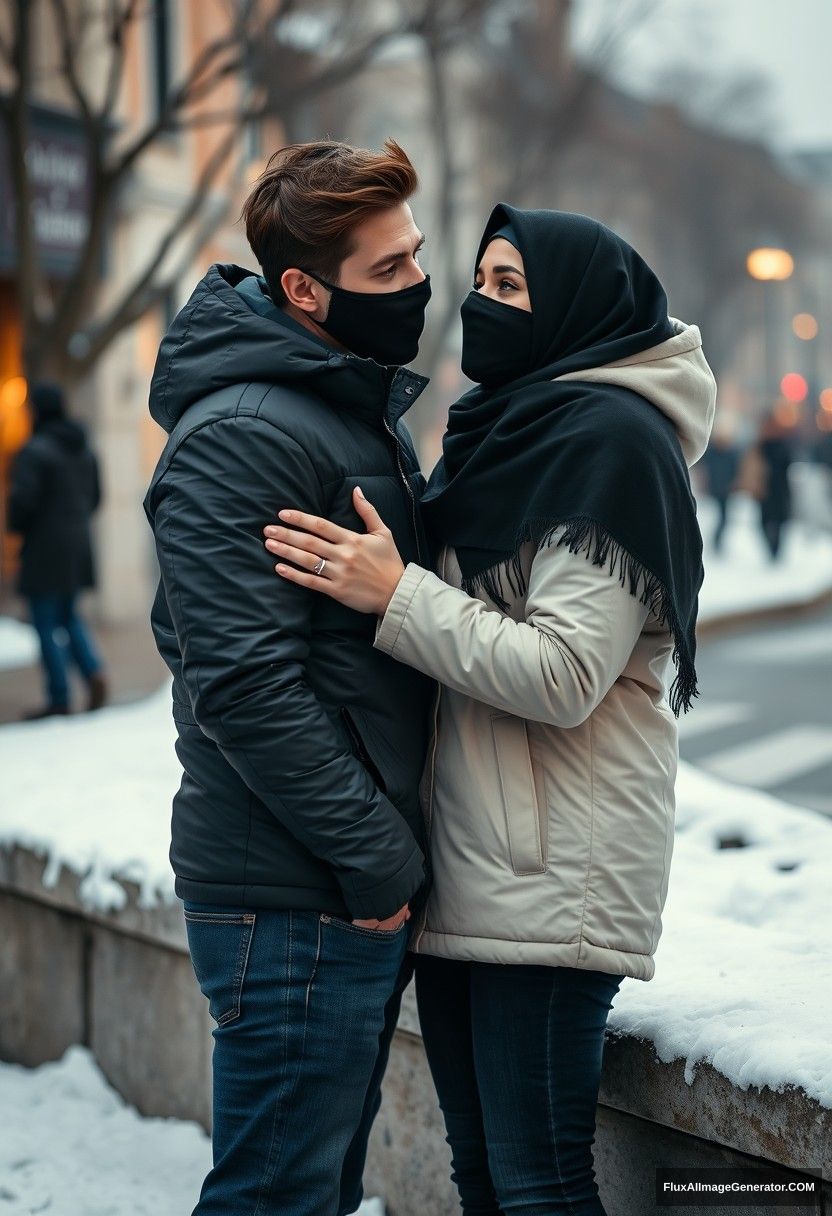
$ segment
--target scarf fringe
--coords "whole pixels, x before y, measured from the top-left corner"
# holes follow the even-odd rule
[[[556,546],[566,546],[572,554],[583,552],[593,565],[603,568],[644,605],[670,633],[673,640],[672,660],[677,670],[669,692],[669,704],[675,717],[690,709],[693,699],[699,696],[693,655],[669,592],[661,581],[615,539],[593,518],[580,516],[561,521],[527,521],[517,541],[513,556],[492,566],[476,575],[463,578],[462,587],[470,595],[482,590],[504,613],[510,611],[505,592],[506,584],[515,597],[523,597],[528,589],[519,551],[521,544],[532,541],[538,550],[552,542],[560,530]]]

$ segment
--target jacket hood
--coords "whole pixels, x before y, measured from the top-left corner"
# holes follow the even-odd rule
[[[390,389],[387,370],[372,360],[334,350],[289,320],[284,323],[254,310],[236,288],[243,280],[259,278],[250,270],[231,264],[212,265],[167,331],[160,346],[150,388],[150,414],[169,433],[189,406],[224,387],[255,382],[274,383],[314,394],[367,417],[380,421]],[[406,369],[399,373],[411,379],[415,388],[412,400],[427,382]]]
[[[596,367],[568,373],[554,378],[558,380],[576,380],[617,385],[638,393],[662,412],[674,424],[687,465],[692,466],[701,458],[707,447],[714,419],[717,389],[715,378],[704,356],[700,329],[670,316],[675,335],[670,338],[642,351]]]
[[[68,451],[75,453],[80,452],[86,446],[87,438],[86,431],[82,424],[68,417],[59,417],[46,420],[36,427],[35,436],[48,436]]]

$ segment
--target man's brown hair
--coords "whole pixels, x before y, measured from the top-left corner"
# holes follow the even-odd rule
[[[274,153],[243,206],[242,214],[249,243],[259,263],[274,302],[280,307],[286,300],[280,281],[284,270],[295,267],[310,271],[337,285],[342,262],[352,253],[352,231],[374,212],[403,203],[418,189],[417,173],[403,149],[390,138],[380,153],[333,141],[291,144]]]

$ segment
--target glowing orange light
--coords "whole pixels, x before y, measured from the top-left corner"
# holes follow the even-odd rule
[[[26,405],[28,390],[26,379],[21,376],[14,376],[0,384],[0,448],[3,452],[12,453],[19,449],[29,436],[31,427],[29,414]]]
[[[763,281],[781,281],[787,279],[792,275],[794,267],[794,261],[791,255],[786,250],[768,247],[762,247],[750,251],[746,260],[747,271],[752,278]]]
[[[817,335],[819,331],[819,327],[817,319],[811,313],[799,313],[793,317],[792,324],[792,329],[794,333],[799,339],[807,341],[814,339]]]
[[[823,389],[819,396],[820,405],[822,410],[832,415],[832,387]]]
[[[4,381],[0,388],[0,410],[14,410],[23,405],[27,397],[28,388],[26,380],[23,376],[15,376]]]
[[[798,373],[787,373],[782,379],[780,384],[781,392],[786,399],[791,402],[800,402],[805,400],[808,394],[808,384],[805,378]]]
[[[832,432],[832,414],[821,410],[816,414],[816,424],[819,430],[826,432]]]

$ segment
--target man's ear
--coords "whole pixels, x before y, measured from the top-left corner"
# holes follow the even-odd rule
[[[281,285],[288,302],[309,315],[311,319],[318,321],[325,319],[328,312],[330,292],[310,276],[298,269],[293,268],[285,270],[281,278]]]

